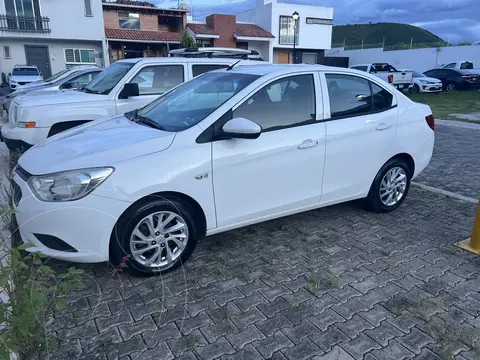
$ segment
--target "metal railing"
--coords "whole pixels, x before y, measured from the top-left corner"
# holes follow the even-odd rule
[[[20,32],[43,33],[51,33],[51,28],[50,30],[49,25],[50,19],[47,17],[38,17],[20,16],[8,15],[0,14],[0,31],[9,32]]]
[[[456,46],[471,46],[480,45],[480,44],[466,42],[462,43],[437,42],[421,43],[415,43],[412,41],[411,43],[405,44],[386,45],[383,43],[363,44],[333,43],[331,47],[332,49],[337,48],[342,48],[345,50],[356,50],[377,48],[381,48],[385,51],[406,50],[413,49],[432,48],[436,48]]]

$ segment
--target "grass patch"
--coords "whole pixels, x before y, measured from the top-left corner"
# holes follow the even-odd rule
[[[463,114],[480,113],[480,92],[476,91],[458,91],[451,93],[444,92],[438,93],[426,93],[406,94],[413,101],[426,104],[431,107],[434,117],[440,119],[466,121],[476,123],[480,123],[480,121],[478,121],[467,119],[462,119],[455,117],[449,115],[452,114]]]

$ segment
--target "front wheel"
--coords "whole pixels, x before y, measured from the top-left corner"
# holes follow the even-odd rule
[[[146,276],[157,275],[171,270],[179,266],[189,258],[196,246],[198,239],[198,233],[192,209],[188,204],[175,200],[163,199],[152,199],[142,204],[135,205],[124,218],[120,220],[115,229],[112,240],[114,262],[119,263],[124,259],[130,272]]]
[[[412,93],[416,93],[420,92],[420,89],[418,85],[416,84],[414,84],[410,91]]]
[[[376,176],[372,184],[367,198],[365,199],[367,207],[371,210],[380,213],[389,212],[394,210],[400,206],[407,196],[412,175],[406,163],[400,159],[392,159],[382,167]]]
[[[448,83],[450,84],[447,84],[446,89],[447,92],[452,92],[457,90],[457,88],[456,84],[452,83]]]

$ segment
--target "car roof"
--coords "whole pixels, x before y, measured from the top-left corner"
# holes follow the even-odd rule
[[[16,65],[15,64],[14,69],[25,68],[30,68],[37,69],[37,66],[35,65]]]
[[[154,57],[150,58],[140,58],[119,60],[115,62],[128,63],[140,63],[144,64],[164,62],[165,63],[195,63],[216,64],[223,63],[227,64],[231,64],[240,60],[237,58],[226,58],[216,57],[212,58],[186,57]],[[249,60],[241,60],[241,64],[265,64],[265,61]]]
[[[331,67],[322,65],[298,64],[267,64],[263,63],[262,65],[253,65],[251,66],[247,65],[239,67],[235,67],[231,70],[232,72],[249,74],[263,76],[269,74],[281,75],[286,74],[294,73],[296,72],[313,71],[321,72],[326,71],[346,71],[352,73],[360,73],[360,72],[346,68]],[[216,70],[219,71],[226,71],[224,70]]]

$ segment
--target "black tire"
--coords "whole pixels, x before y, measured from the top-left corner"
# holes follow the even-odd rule
[[[420,89],[418,85],[416,84],[415,83],[411,89],[411,93],[419,93],[420,91]]]
[[[410,185],[410,181],[412,176],[411,171],[405,161],[399,158],[395,158],[390,160],[380,169],[375,178],[372,184],[368,195],[365,199],[365,204],[368,209],[375,212],[379,213],[383,213],[392,211],[399,207],[403,202],[408,194],[409,189]],[[380,187],[382,180],[387,173],[387,172],[396,167],[399,167],[405,171],[406,177],[406,185],[405,190],[403,195],[398,202],[393,205],[389,206],[383,203],[380,197]]]
[[[198,227],[194,219],[194,211],[189,205],[181,201],[162,198],[153,198],[135,205],[131,208],[120,218],[115,227],[113,232],[110,246],[112,262],[116,266],[126,259],[126,264],[129,272],[134,275],[148,276],[159,275],[170,271],[178,267],[189,259],[195,248],[199,238]],[[130,239],[135,228],[142,219],[150,215],[161,211],[168,211],[180,215],[185,222],[188,228],[188,241],[180,256],[172,263],[165,267],[151,267],[143,265],[132,257],[130,245]]]
[[[454,83],[448,83],[445,88],[446,91],[449,92],[453,92],[457,90],[458,89],[456,84]]]

